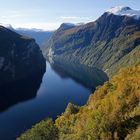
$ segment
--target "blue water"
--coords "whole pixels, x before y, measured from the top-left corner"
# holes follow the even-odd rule
[[[20,134],[24,131],[29,128],[34,124],[45,118],[50,117],[54,118],[54,119],[64,111],[68,103],[71,102],[77,105],[82,105],[86,103],[91,92],[91,89],[86,86],[84,86],[83,81],[80,84],[80,80],[75,79],[70,76],[59,69],[59,72],[57,72],[57,68],[53,69],[49,63],[47,61],[46,70],[46,71],[43,77],[42,81],[36,95],[31,99],[23,102],[16,103],[15,105],[11,106],[3,111],[0,112],[0,140],[13,140]]]

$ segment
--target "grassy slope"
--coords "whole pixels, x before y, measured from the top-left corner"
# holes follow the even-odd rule
[[[137,47],[128,54],[122,58],[122,59],[112,66],[110,70],[109,71],[108,69],[108,74],[112,76],[113,74],[117,72],[120,68],[120,67],[124,67],[129,66],[136,65],[140,63],[140,45],[137,46]],[[111,70],[111,69],[113,69],[113,73]]]
[[[94,94],[91,95],[86,105],[81,107],[76,106],[70,103],[66,109],[66,110],[62,115],[58,117],[54,124],[52,121],[51,128],[54,128],[51,134],[47,129],[51,127],[47,123],[45,124],[47,121],[39,123],[44,125],[43,126],[38,124],[30,130],[23,134],[21,136],[18,140],[29,140],[31,135],[33,135],[32,140],[55,140],[55,138],[61,140],[100,140],[98,139],[105,140],[139,140],[140,134],[140,76],[140,65],[136,66],[130,67],[123,69],[115,76],[109,81],[105,83],[102,87],[98,87]],[[53,132],[53,138],[52,136]],[[47,137],[46,135],[47,132]],[[59,134],[59,139],[58,137]]]

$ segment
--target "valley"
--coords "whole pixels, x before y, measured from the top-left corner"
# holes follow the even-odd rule
[[[18,0],[14,5],[6,3],[7,11],[0,6],[0,15],[2,22],[0,22],[0,125],[0,140],[92,140],[140,140],[140,47],[140,11],[136,8],[138,4],[134,5],[135,9],[128,6],[116,6],[106,10],[106,8],[113,5],[110,3],[101,5],[101,2],[95,0],[99,7],[91,0],[92,5],[81,0],[79,5],[74,5],[75,1],[65,3],[65,0],[59,2],[50,2],[42,0],[40,2],[31,0],[28,7],[26,0],[22,4],[23,9]],[[125,2],[111,2],[115,4],[122,4]],[[130,1],[128,5],[133,5]],[[8,5],[12,8],[7,7]]]

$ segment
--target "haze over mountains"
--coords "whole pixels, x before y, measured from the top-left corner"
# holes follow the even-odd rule
[[[30,29],[22,28],[18,28],[16,29],[15,29],[17,33],[22,34],[20,35],[28,36],[34,38],[40,47],[42,46],[44,42],[48,40],[52,35],[54,31],[46,31],[38,29]]]
[[[50,38],[54,31],[48,31],[41,29],[31,28],[33,29],[23,28],[13,28],[12,25],[8,24],[4,24],[0,23],[0,25],[5,27],[20,34],[24,36],[29,36],[27,37],[34,38],[35,39],[37,44],[38,44],[41,48],[44,42],[45,42]]]

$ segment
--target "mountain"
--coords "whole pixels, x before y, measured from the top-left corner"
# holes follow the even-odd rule
[[[42,77],[46,67],[45,64],[45,60],[38,45],[36,44],[34,39],[20,35],[15,32],[8,29],[2,26],[0,26],[0,69],[0,87],[6,84],[7,84],[24,79],[31,76],[31,75],[35,75],[34,76],[40,73],[41,73]]]
[[[140,10],[134,10],[129,7],[117,6],[119,7],[114,7],[106,11],[108,13],[121,16],[127,16],[132,17],[137,19],[140,18]]]
[[[70,28],[65,28],[63,23],[60,27],[46,43],[43,49],[43,53],[45,57],[51,56],[55,60],[63,62],[64,61],[71,63],[75,63],[79,64],[80,63],[92,67],[96,67],[104,71],[111,77],[122,67],[130,65],[134,65],[140,63],[140,20],[139,16],[140,11],[136,10],[132,10],[131,8],[127,7],[122,7],[118,6],[120,7],[115,7],[108,10],[100,17],[96,21],[92,22],[82,25],[77,26],[73,26]]]
[[[0,23],[0,26],[2,26],[9,29],[13,31],[15,31],[15,30],[12,26],[11,24],[6,24]]]
[[[56,140],[139,140],[140,136],[140,99],[139,101],[140,95],[140,65],[136,65],[138,66],[129,67],[122,69],[119,73],[106,83],[102,86],[97,88],[93,95],[91,94],[87,103],[87,104],[81,107],[69,103],[64,113],[60,116],[54,122],[50,119],[44,120],[32,127],[32,129],[28,130],[16,140],[25,140],[32,139],[37,140],[42,139],[51,140],[49,139]]]
[[[24,35],[22,36],[27,36],[31,38],[34,38],[39,46],[41,48],[45,42],[49,41],[48,40],[52,35],[54,31],[46,31],[41,29],[31,28],[33,29],[21,28],[13,28],[12,25],[8,24],[4,24],[0,23],[0,25],[5,27],[6,28],[10,29],[11,30],[18,33],[19,34]]]
[[[59,31],[67,30],[72,28],[75,27],[76,27],[76,25],[71,23],[65,23],[61,24],[61,25],[59,29]]]
[[[28,36],[35,39],[39,46],[42,47],[43,43],[45,42],[52,36],[53,32],[54,31],[47,31],[36,29],[30,29],[22,28],[19,28],[15,29],[16,32],[22,35],[27,36]]]

